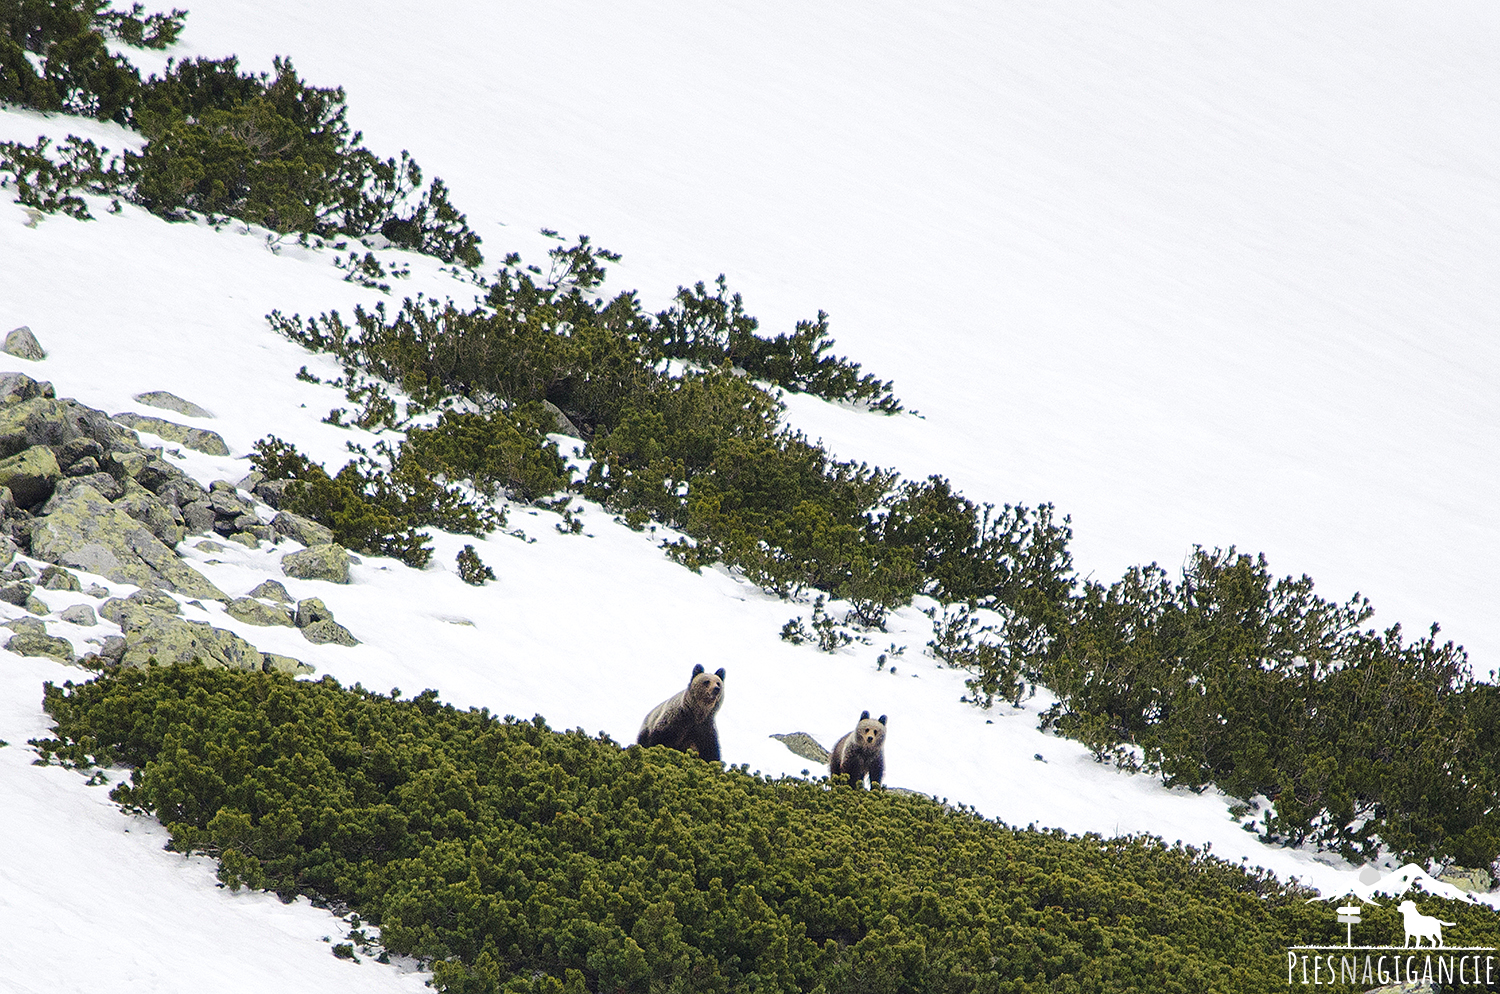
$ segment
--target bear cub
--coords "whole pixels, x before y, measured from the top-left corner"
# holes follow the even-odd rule
[[[830,756],[830,773],[847,775],[852,785],[862,786],[867,773],[872,786],[882,783],[884,767],[883,749],[886,732],[887,715],[883,715],[877,720],[871,719],[869,711],[863,711],[855,730],[840,738],[834,747]]]
[[[714,717],[723,700],[723,687],[726,671],[722,667],[713,674],[706,673],[703,664],[694,666],[687,688],[650,710],[638,732],[637,743],[643,746],[662,745],[682,751],[696,752],[700,758],[711,761],[720,761],[720,747]]]

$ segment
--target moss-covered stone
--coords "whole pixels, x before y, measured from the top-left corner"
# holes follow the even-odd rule
[[[340,545],[330,543],[317,546],[283,556],[280,562],[285,575],[303,579],[322,580],[343,584],[349,583],[349,559],[347,551]]]
[[[209,667],[258,672],[264,669],[263,655],[255,647],[231,632],[213,627],[205,622],[190,621],[126,601],[119,604],[118,619],[126,644],[120,665],[135,666],[199,663]]]
[[[293,622],[291,614],[285,607],[274,607],[249,597],[241,597],[230,601],[226,608],[227,614],[247,624],[263,626],[292,626]]]
[[[228,446],[218,433],[209,430],[189,427],[162,419],[135,414],[131,412],[115,414],[114,420],[133,429],[153,434],[165,440],[178,443],[189,449],[215,456],[226,456],[230,454]]]
[[[303,516],[281,510],[272,520],[271,526],[275,533],[292,539],[309,548],[334,543],[334,536],[332,530]]]
[[[278,581],[269,579],[264,581],[248,593],[248,597],[267,599],[287,603],[292,603],[293,599],[283,584]]]
[[[303,628],[324,620],[334,620],[334,615],[320,598],[306,598],[297,603],[295,615],[296,627]]]
[[[15,621],[6,625],[16,633],[6,641],[5,649],[23,656],[45,656],[58,659],[66,663],[74,663],[75,657],[72,645],[68,640],[48,635],[44,623],[37,619],[29,618]]]
[[[293,675],[300,675],[309,674],[315,671],[314,667],[293,657],[272,653],[263,653],[265,672],[283,673]]]
[[[152,391],[134,395],[133,399],[138,403],[171,411],[190,417],[205,418],[214,418],[213,414],[200,406],[166,391]]]
[[[830,758],[830,753],[810,735],[804,732],[794,732],[781,734],[773,733],[770,737],[779,741],[797,756],[818,764],[827,764]]]
[[[76,576],[67,570],[56,566],[48,566],[42,570],[39,579],[39,584],[46,589],[78,592],[82,589],[79,581]]]
[[[101,616],[118,624],[122,624],[123,612],[129,607],[144,607],[161,613],[177,615],[181,615],[181,606],[173,597],[161,591],[142,589],[131,594],[126,598],[113,598],[105,602],[99,610]]]
[[[159,587],[189,596],[225,601],[230,599],[206,578],[192,569],[146,527],[87,485],[72,490],[50,513],[32,523],[32,555],[46,561],[106,576],[110,579],[146,587]]]
[[[301,629],[303,635],[307,640],[316,644],[333,644],[347,646],[359,645],[359,641],[346,627],[331,619],[326,619],[306,626]]]
[[[168,546],[175,546],[185,538],[187,530],[181,519],[181,512],[173,513],[176,509],[163,502],[148,490],[132,479],[127,478],[123,484],[123,495],[113,503],[135,519],[145,525],[159,539]]]
[[[10,489],[18,506],[29,508],[41,503],[49,497],[63,474],[51,449],[42,445],[36,445],[0,461],[0,485]]]

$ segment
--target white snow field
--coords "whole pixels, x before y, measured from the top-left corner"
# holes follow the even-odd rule
[[[1500,131],[1494,62],[1500,11],[1486,4],[960,3],[453,3],[445,6],[195,2],[175,57],[236,55],[256,70],[287,53],[310,83],[347,87],[352,123],[382,155],[408,148],[469,216],[492,267],[510,249],[543,262],[543,225],[626,253],[609,289],[639,288],[648,307],[662,307],[677,285],[725,273],[769,333],[828,309],[840,350],[883,378],[921,415],[886,418],[792,396],[788,419],[845,455],[950,478],[975,501],[1052,503],[1073,518],[1079,570],[1107,581],[1135,562],[1181,563],[1194,542],[1266,552],[1276,573],[1310,573],[1324,596],[1370,595],[1381,622],[1418,632],[1437,619],[1485,674],[1496,665],[1499,531],[1494,515],[1499,396]],[[915,608],[898,612],[881,642],[830,655],[779,641],[780,625],[808,606],[783,603],[717,570],[694,575],[591,505],[584,537],[558,534],[555,514],[512,507],[508,529],[481,541],[439,534],[429,570],[367,556],[348,587],[285,579],[294,596],[321,596],[362,645],[313,647],[294,631],[247,627],[214,607],[185,610],[350,683],[414,693],[632,740],[642,714],[682,685],[694,661],[729,670],[720,725],[726,762],[793,776],[810,767],[768,735],[802,729],[829,745],[865,710],[891,715],[887,779],[1009,821],[1104,833],[1151,832],[1344,894],[1357,874],[1334,859],[1264,846],[1230,819],[1222,795],[1174,792],[1096,764],[1080,746],[1034,730],[1044,698],[986,714],[959,702],[963,678],[920,654],[931,629]],[[148,412],[131,395],[167,389],[211,409],[234,457],[185,456],[200,482],[243,477],[251,443],[272,432],[336,467],[358,435],[319,422],[342,395],[293,378],[300,365],[330,377],[338,367],[277,337],[263,319],[271,309],[309,314],[384,298],[342,281],[328,254],[266,247],[262,233],[163,222],[131,207],[89,223],[29,215],[0,195],[0,332],[28,324],[51,354],[43,363],[5,362],[96,408]],[[77,773],[31,766],[26,740],[46,732],[39,684],[84,676],[79,670],[0,653],[0,988],[22,991],[418,990],[422,974],[330,956],[341,923],[324,911],[215,887],[210,863],[162,852],[163,830],[121,814]],[[182,549],[231,596],[279,573],[281,548],[208,553]],[[82,133],[116,149],[135,139],[118,128],[2,110],[0,141]],[[426,258],[392,294],[468,295]],[[500,580],[479,589],[458,581],[453,555],[471,541]],[[874,665],[887,642],[910,646],[892,674]],[[40,591],[56,611],[87,597]],[[105,624],[68,633],[82,652]]]

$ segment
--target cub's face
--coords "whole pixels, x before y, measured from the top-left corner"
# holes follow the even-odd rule
[[[855,729],[855,738],[857,745],[864,749],[873,750],[881,746],[886,733],[886,725],[874,719],[862,718]]]

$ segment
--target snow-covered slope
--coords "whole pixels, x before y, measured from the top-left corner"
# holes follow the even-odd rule
[[[883,377],[924,417],[882,418],[793,397],[789,417],[845,454],[949,477],[978,501],[1052,501],[1074,517],[1078,565],[1106,580],[1134,561],[1179,562],[1193,541],[1267,551],[1276,571],[1312,573],[1327,597],[1363,590],[1385,623],[1442,621],[1488,671],[1500,642],[1490,616],[1500,532],[1488,510],[1496,443],[1497,185],[1492,52],[1500,15],[1477,3],[1416,14],[1403,5],[1072,5],[691,3],[314,7],[278,2],[195,4],[178,56],[238,54],[254,68],[285,52],[311,82],[347,86],[353,122],[379,152],[405,148],[450,184],[494,261],[510,249],[540,259],[539,226],[586,233],[627,255],[613,282],[661,305],[677,284],[725,273],[772,332],[826,307],[843,350]],[[638,720],[700,661],[729,669],[721,726],[726,761],[790,775],[809,767],[768,735],[803,730],[830,744],[865,709],[891,715],[888,782],[975,805],[986,815],[1080,831],[1156,833],[1345,892],[1354,871],[1260,844],[1228,817],[1223,797],[1172,792],[1096,765],[1079,746],[1034,731],[1040,701],[986,715],[958,702],[963,680],[919,654],[931,631],[915,609],[896,614],[888,641],[911,645],[892,673],[873,664],[885,642],[832,656],[781,643],[776,632],[797,609],[721,573],[690,574],[594,507],[585,511],[586,536],[559,535],[554,515],[513,508],[509,525],[536,542],[498,533],[476,544],[500,581],[471,589],[452,572],[459,539],[440,536],[431,570],[367,558],[349,587],[285,580],[295,595],[322,597],[363,645],[310,647],[295,631],[245,627],[212,608],[202,616],[352,684],[439,690],[446,700],[632,739]],[[340,395],[293,378],[298,367],[336,372],[268,330],[265,313],[347,310],[380,296],[342,281],[327,255],[266,247],[259,234],[161,222],[130,207],[92,223],[28,216],[0,199],[0,332],[27,323],[52,354],[25,371],[91,406],[124,412],[142,390],[167,389],[208,407],[236,457],[269,432],[337,465],[352,434],[319,422]],[[45,731],[38,685],[80,673],[0,651],[0,838],[23,840],[0,851],[0,932],[11,936],[0,970],[24,989],[94,991],[105,977],[144,990],[420,987],[413,974],[336,961],[319,940],[339,926],[326,912],[214,889],[204,862],[160,853],[163,833],[119,814],[76,774],[30,767],[24,740]],[[187,552],[231,595],[280,574],[273,551]],[[0,141],[84,132],[117,149],[131,138],[117,129],[0,110]],[[245,460],[191,455],[183,465],[202,481],[243,476]],[[429,259],[395,293],[463,293]],[[73,953],[87,939],[103,949],[98,967]]]

